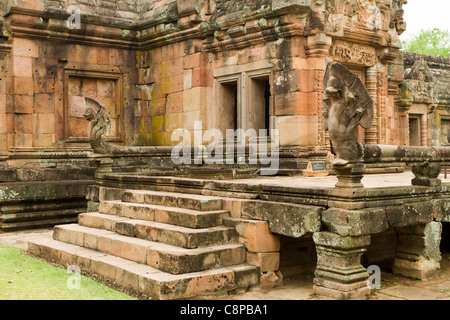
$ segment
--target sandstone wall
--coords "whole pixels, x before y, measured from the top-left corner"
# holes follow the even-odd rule
[[[403,131],[403,140],[400,142],[409,145],[437,146],[449,144],[448,138],[450,115],[448,111],[448,107],[450,99],[448,92],[448,88],[450,81],[449,65],[449,60],[442,57],[435,57],[405,52],[399,62],[400,67],[399,69],[403,74],[404,80],[400,85],[398,97],[400,109],[404,114],[404,124],[400,130]]]
[[[84,95],[100,99],[112,117],[112,138],[129,145],[173,145],[178,142],[171,139],[173,131],[178,128],[193,129],[193,121],[202,121],[204,129],[226,127],[232,120],[226,106],[223,86],[236,86],[236,125],[244,129],[253,128],[279,129],[281,146],[327,147],[327,137],[322,124],[321,97],[323,89],[322,80],[326,62],[330,59],[343,63],[362,78],[375,102],[376,116],[372,128],[365,132],[360,130],[357,135],[361,141],[372,143],[394,143],[399,140],[397,129],[399,124],[394,91],[399,82],[388,80],[388,66],[396,56],[399,45],[398,34],[405,28],[396,12],[401,9],[401,3],[384,0],[371,5],[359,0],[351,8],[338,0],[325,3],[313,1],[142,1],[120,0],[98,1],[12,0],[5,3],[5,31],[12,44],[5,52],[6,87],[9,110],[0,119],[6,124],[1,131],[0,149],[46,147],[84,137],[82,113]],[[81,10],[81,29],[69,30],[66,24],[69,5],[77,5]],[[108,87],[109,93],[94,93],[99,86]],[[88,78],[80,89],[82,78],[77,72]],[[266,82],[271,92],[263,91]],[[258,98],[261,91],[267,101]],[[261,110],[263,104],[268,110]]]
[[[328,61],[333,60],[344,64],[363,80],[375,104],[375,116],[372,128],[355,132],[361,142],[386,144],[407,143],[408,113],[398,106],[397,90],[404,74],[395,68],[400,46],[398,36],[404,29],[401,0],[379,0],[370,3],[362,0],[343,1],[271,0],[245,1],[163,0],[159,1],[101,0],[11,0],[2,3],[2,31],[0,39],[0,168],[3,172],[3,181],[51,181],[76,179],[82,180],[94,173],[95,161],[91,158],[87,135],[88,124],[83,115],[86,108],[84,97],[94,98],[104,106],[111,120],[110,142],[130,146],[164,146],[178,144],[179,136],[174,140],[172,134],[179,128],[189,131],[193,140],[194,121],[202,121],[202,130],[218,128],[223,134],[226,129],[279,129],[282,157],[287,159],[288,170],[304,168],[309,158],[326,154],[329,144],[322,117],[323,76]],[[66,22],[72,13],[66,10],[72,4],[81,9],[80,28],[70,29]],[[133,167],[142,160],[128,156],[115,161],[125,167],[130,160]],[[32,170],[32,174],[20,175],[18,169]],[[69,162],[77,174],[70,174]]]

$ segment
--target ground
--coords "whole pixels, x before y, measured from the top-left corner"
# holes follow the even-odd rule
[[[382,272],[381,277],[381,289],[375,290],[370,299],[373,300],[450,300],[450,252],[442,252],[441,269],[437,278],[426,282],[393,275],[392,273]],[[247,292],[229,296],[203,297],[199,299],[243,300],[314,300],[321,299],[313,295],[312,283],[313,273],[305,273],[301,279],[286,280],[284,286],[268,290],[263,290],[259,288],[252,289]],[[0,234],[0,243],[10,246],[26,249],[28,240],[43,237],[47,237],[51,235],[53,229],[40,229],[38,230],[24,231]]]

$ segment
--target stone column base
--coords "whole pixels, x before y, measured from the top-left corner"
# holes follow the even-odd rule
[[[412,278],[417,278],[423,281],[429,280],[435,278],[440,267],[440,263],[437,261],[429,260],[422,257],[417,257],[412,256],[400,258],[397,254],[392,269],[393,274],[399,275]]]
[[[328,232],[319,232],[314,234],[313,239],[316,245],[317,255],[317,265],[315,273],[314,284],[313,288],[315,293],[320,295],[326,298],[348,300],[355,299],[366,299],[371,292],[367,282],[369,276],[366,270],[361,264],[361,257],[370,243],[370,236],[344,237]]]
[[[333,289],[317,285],[313,285],[314,293],[319,295],[325,298],[339,300],[363,300],[367,299],[371,292],[371,289],[367,287],[365,280],[362,287],[357,289],[346,291],[348,288],[341,287],[340,289]]]

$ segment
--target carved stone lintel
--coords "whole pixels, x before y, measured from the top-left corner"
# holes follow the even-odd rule
[[[376,50],[372,47],[365,45],[354,43],[346,42],[348,41],[335,40],[330,48],[329,53],[332,58],[337,61],[344,63],[350,63],[367,66],[372,66],[376,64],[378,59],[377,57]]]

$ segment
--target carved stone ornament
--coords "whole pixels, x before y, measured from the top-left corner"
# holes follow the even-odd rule
[[[406,23],[404,20],[404,14],[403,5],[407,4],[407,0],[393,0],[392,5],[391,18],[390,22],[389,27],[392,28],[396,29],[398,35],[401,35],[406,29]]]
[[[412,67],[405,70],[404,75],[405,82],[407,85],[411,92],[411,98],[413,102],[418,103],[434,103],[434,95],[433,76],[427,63],[427,62],[422,59],[417,61],[416,61]]]
[[[338,40],[335,40],[330,48],[329,53],[332,59],[344,63],[350,63],[367,66],[374,66],[377,62],[377,56],[375,48],[365,45]]]
[[[112,153],[111,152],[114,147],[115,146],[105,141],[102,136],[104,135],[108,136],[110,131],[111,126],[111,122],[105,107],[92,98],[85,97],[87,107],[85,113],[83,114],[86,119],[90,121],[88,132],[88,139],[91,146],[95,153],[104,154]]]
[[[375,30],[381,29],[382,21],[381,13],[381,9],[375,1],[365,0],[357,0],[356,4],[357,12],[357,22],[355,25],[358,29]]]
[[[411,181],[412,185],[435,186],[441,186],[441,180],[437,178],[441,172],[441,163],[430,163],[429,161],[425,161],[425,162],[413,165],[411,170],[415,177]]]
[[[392,11],[391,20],[389,26],[391,28],[395,28],[397,32],[398,35],[401,35],[406,29],[406,22],[404,22],[404,10],[400,9],[396,9]]]
[[[355,163],[361,161],[363,154],[362,144],[355,139],[353,132],[355,127],[359,125],[367,129],[371,127],[374,114],[373,106],[373,102],[364,85],[359,78],[342,65],[335,62],[330,62],[327,67],[324,78],[324,88],[322,106],[324,121],[324,129],[329,131],[332,152],[336,155],[336,159],[333,160],[334,164],[344,165],[348,163]]]

